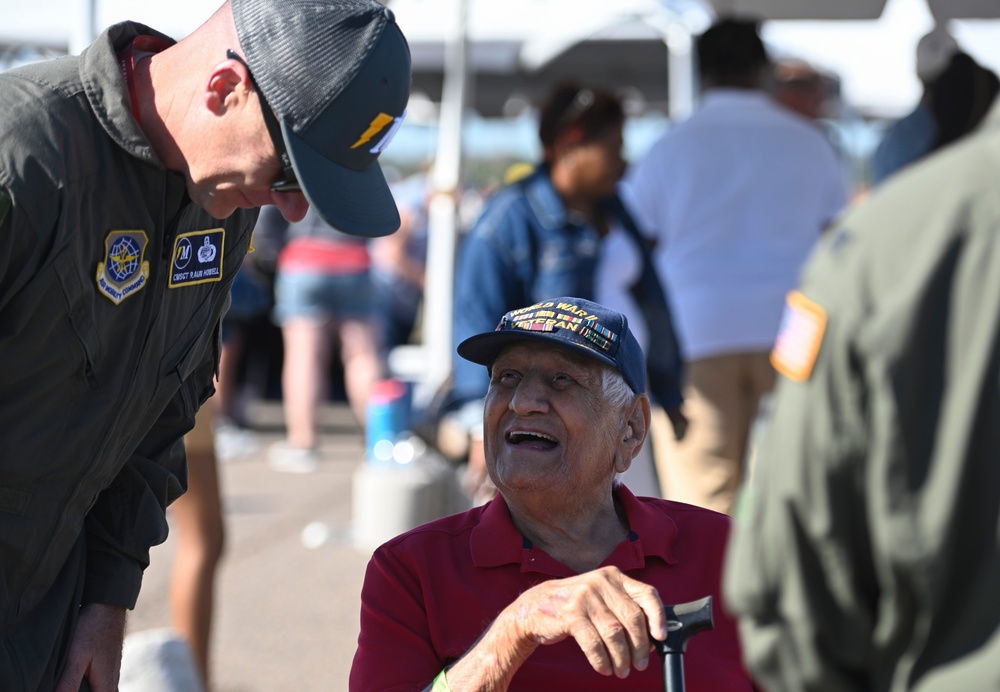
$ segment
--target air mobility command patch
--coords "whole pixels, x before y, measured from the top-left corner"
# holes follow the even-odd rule
[[[119,230],[110,232],[105,241],[105,261],[98,263],[96,281],[99,290],[116,305],[132,294],[140,290],[146,285],[149,275],[149,262],[144,260],[144,253],[148,240],[146,233],[140,230]]]
[[[774,348],[771,354],[771,362],[780,373],[795,381],[805,381],[811,375],[820,347],[827,322],[827,313],[820,305],[809,299],[799,291],[792,291],[788,295],[785,309]]]
[[[224,229],[218,228],[178,234],[173,250],[170,278],[168,284],[169,288],[175,288],[222,280],[222,268]]]

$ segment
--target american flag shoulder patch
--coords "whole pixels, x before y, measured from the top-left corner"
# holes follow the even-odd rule
[[[771,362],[778,372],[795,381],[805,381],[810,377],[818,355],[827,322],[827,313],[821,306],[798,291],[792,291],[788,296],[774,348],[771,354]]]

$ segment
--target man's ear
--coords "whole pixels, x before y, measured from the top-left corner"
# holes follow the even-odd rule
[[[637,451],[648,434],[651,418],[651,409],[649,400],[647,395],[642,394],[637,396],[633,404],[627,424],[626,432],[630,431],[632,439],[637,442]]]
[[[215,115],[223,115],[229,105],[230,95],[239,92],[247,92],[253,89],[249,72],[246,67],[236,60],[228,59],[217,64],[210,73],[204,96],[206,107]]]
[[[623,472],[630,466],[633,459],[639,454],[649,430],[651,417],[649,398],[644,394],[639,394],[633,401],[623,427],[622,440],[622,447],[624,452],[622,461],[626,463],[626,467],[617,470]]]

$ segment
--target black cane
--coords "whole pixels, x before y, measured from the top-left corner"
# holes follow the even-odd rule
[[[664,680],[666,692],[685,692],[685,683],[683,665],[683,656],[690,638],[702,631],[713,629],[712,596],[707,597],[694,601],[672,606],[665,606],[668,636],[664,641],[653,640],[657,650],[664,658]]]

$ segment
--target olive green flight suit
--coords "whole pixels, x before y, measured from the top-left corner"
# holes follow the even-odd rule
[[[778,384],[775,412],[760,448],[756,468],[739,502],[724,578],[727,606],[739,619],[745,656],[758,681],[768,690],[910,690],[960,692],[1000,689],[1000,237],[1000,112],[996,107],[978,132],[900,175],[844,217],[814,252],[775,350],[775,359],[790,375]]]

